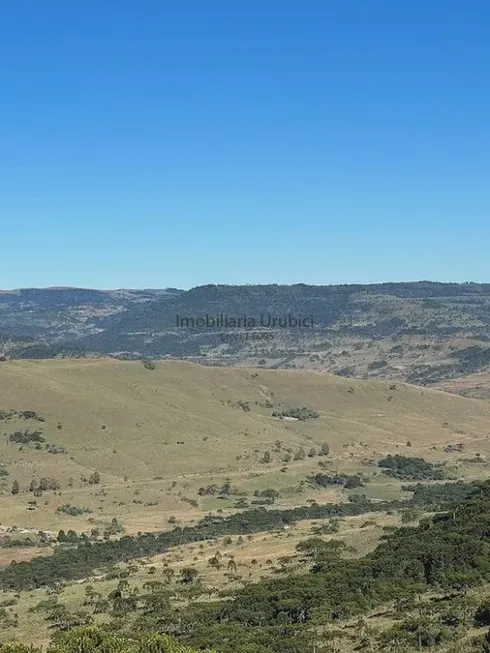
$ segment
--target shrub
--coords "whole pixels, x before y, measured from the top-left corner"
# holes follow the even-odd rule
[[[64,505],[57,508],[57,512],[66,514],[70,516],[80,516],[84,514],[88,514],[92,512],[89,508],[73,506],[69,504]]]

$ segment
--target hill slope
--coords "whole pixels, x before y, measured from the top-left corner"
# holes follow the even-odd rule
[[[310,474],[318,472],[319,462],[335,471],[374,473],[373,460],[399,449],[405,455],[420,455],[429,460],[457,463],[456,454],[443,452],[445,444],[463,443],[467,456],[490,453],[490,403],[412,386],[381,381],[360,381],[311,372],[208,367],[172,361],[158,363],[155,370],[146,369],[141,363],[106,360],[9,361],[0,365],[0,459],[5,470],[3,523],[35,528],[89,528],[89,524],[121,517],[130,531],[165,527],[169,515],[192,520],[208,510],[232,507],[236,498],[199,495],[198,488],[228,481],[250,497],[256,489],[280,488],[282,504],[304,503],[305,498],[347,500],[340,487],[317,492],[297,485]],[[26,491],[33,478],[37,485],[42,477],[56,479],[59,490],[46,492],[29,511],[32,494]],[[274,418],[273,413],[303,407],[317,411],[318,417],[304,420]],[[373,496],[398,486],[380,475],[369,488]],[[65,504],[88,508],[91,512],[74,518],[56,510]],[[465,468],[463,462],[459,474],[478,477],[484,465]],[[30,438],[36,430],[44,440],[27,443],[21,440],[26,431]],[[323,443],[330,445],[329,457],[317,456]],[[19,494],[9,494],[12,481],[19,481]],[[94,472],[100,473],[100,482],[89,483]],[[313,456],[294,457],[302,449]]]

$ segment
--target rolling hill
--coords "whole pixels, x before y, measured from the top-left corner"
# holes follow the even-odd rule
[[[381,474],[375,462],[390,453],[419,456],[435,463],[445,462],[455,477],[479,478],[487,472],[486,455],[490,453],[490,403],[400,383],[355,380],[309,371],[272,370],[210,367],[176,361],[158,362],[152,371],[139,362],[82,359],[76,360],[10,361],[0,364],[0,458],[2,465],[2,524],[28,528],[72,528],[79,531],[120,518],[128,532],[166,528],[170,516],[187,522],[215,509],[233,510],[236,501],[253,501],[255,492],[270,488],[279,490],[278,505],[292,506],[308,499],[346,501],[348,495],[341,486],[312,487],[305,479],[324,468],[330,473],[367,474],[371,478],[364,491],[376,498],[400,496],[402,483]],[[56,481],[54,489],[46,488],[42,495],[33,498],[32,488],[39,486],[41,478]],[[458,444],[464,448],[464,456],[443,448]],[[329,456],[320,456],[322,444],[330,448]],[[19,483],[19,493],[11,494],[13,481]],[[228,485],[227,493],[208,490]],[[65,505],[83,510],[74,516]],[[305,407],[300,420],[292,417]]]

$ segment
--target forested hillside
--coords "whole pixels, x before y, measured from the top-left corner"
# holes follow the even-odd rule
[[[176,289],[102,291],[78,289],[34,289],[0,293],[0,318],[3,353],[18,358],[82,357],[100,354],[131,358],[178,357],[215,365],[251,365],[275,368],[303,368],[329,371],[340,375],[365,378],[394,378],[420,384],[446,383],[445,389],[473,396],[490,396],[490,377],[476,378],[462,387],[460,379],[490,369],[490,284],[417,282],[335,286],[279,285],[249,286],[201,286],[185,292]],[[302,328],[290,325],[302,320],[309,325]],[[237,328],[229,326],[232,320],[243,320]],[[277,326],[288,317],[288,328]]]

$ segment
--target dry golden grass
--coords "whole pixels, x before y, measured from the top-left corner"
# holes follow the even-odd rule
[[[37,547],[33,546],[31,547],[17,547],[13,549],[9,548],[4,549],[0,549],[0,569],[9,565],[12,560],[19,562],[28,561],[35,557],[46,555],[51,555],[54,550],[50,547]]]
[[[376,472],[371,461],[389,453],[420,455],[429,460],[455,462],[459,456],[442,452],[446,443],[464,442],[467,456],[489,453],[490,404],[401,383],[360,381],[315,372],[206,367],[174,361],[158,362],[155,371],[146,370],[141,363],[101,360],[10,361],[0,365],[1,410],[35,410],[47,419],[43,425],[23,420],[0,421],[0,456],[10,473],[2,497],[2,524],[35,529],[88,531],[93,525],[102,526],[116,516],[129,533],[167,528],[170,515],[187,522],[199,519],[206,511],[231,510],[233,502],[198,497],[198,487],[227,480],[247,492],[270,487],[281,489],[280,506],[304,504],[307,500],[338,501],[347,499],[339,490],[298,490],[299,482],[318,469],[319,457],[288,463],[286,472],[282,472],[284,452],[330,444],[330,470]],[[65,447],[68,453],[55,455],[7,442],[12,431],[42,426],[47,442]],[[34,510],[26,510],[33,495],[25,491],[32,478],[44,477],[55,477],[62,485],[59,493],[45,492]],[[321,417],[304,422],[273,419],[272,410],[303,406],[317,410]],[[400,484],[378,475],[366,489],[371,495],[386,498],[400,495]],[[91,514],[72,518],[55,510],[66,503],[90,508]],[[101,475],[101,485],[92,486],[81,480],[97,470]],[[485,474],[485,467],[466,466],[463,471],[471,476]],[[9,484],[18,479],[22,493],[12,497]],[[259,462],[266,450],[273,454],[270,465]],[[182,498],[199,499],[198,508],[183,502]],[[248,402],[249,412],[239,407],[238,401]],[[275,451],[275,442],[281,442],[281,455]]]

